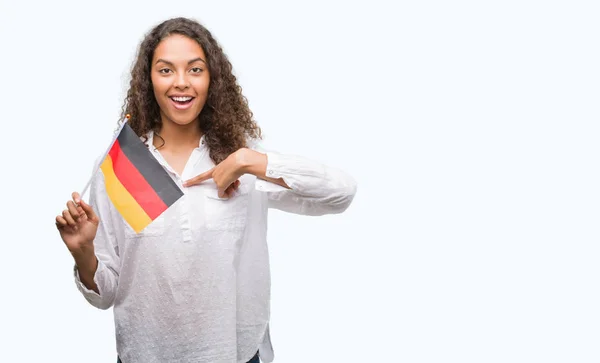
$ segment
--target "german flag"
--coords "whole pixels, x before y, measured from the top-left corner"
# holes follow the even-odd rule
[[[128,124],[125,122],[100,166],[104,176],[107,194],[117,210],[137,234],[141,231],[181,197],[183,193],[179,187],[171,178]]]

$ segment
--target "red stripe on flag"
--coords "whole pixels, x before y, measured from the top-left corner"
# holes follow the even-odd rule
[[[156,219],[161,213],[167,209],[167,206],[134,165],[121,150],[118,140],[116,140],[109,152],[112,161],[115,174],[125,188],[146,212],[152,220]]]

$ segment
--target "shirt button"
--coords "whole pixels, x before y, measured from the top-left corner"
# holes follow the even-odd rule
[[[273,171],[271,170],[269,170],[268,173],[269,175],[273,175]]]

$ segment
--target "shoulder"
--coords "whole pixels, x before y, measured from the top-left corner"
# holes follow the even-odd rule
[[[247,148],[260,152],[266,152],[268,148],[266,148],[263,140],[261,139],[251,138],[247,138],[246,142]]]
[[[260,147],[259,142],[259,140],[252,138],[247,138],[246,141],[246,146],[248,149],[255,150]]]

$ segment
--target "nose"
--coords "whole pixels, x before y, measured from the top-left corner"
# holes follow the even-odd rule
[[[189,82],[187,78],[185,73],[182,72],[177,75],[174,82],[174,87],[178,89],[185,89],[189,87]]]

